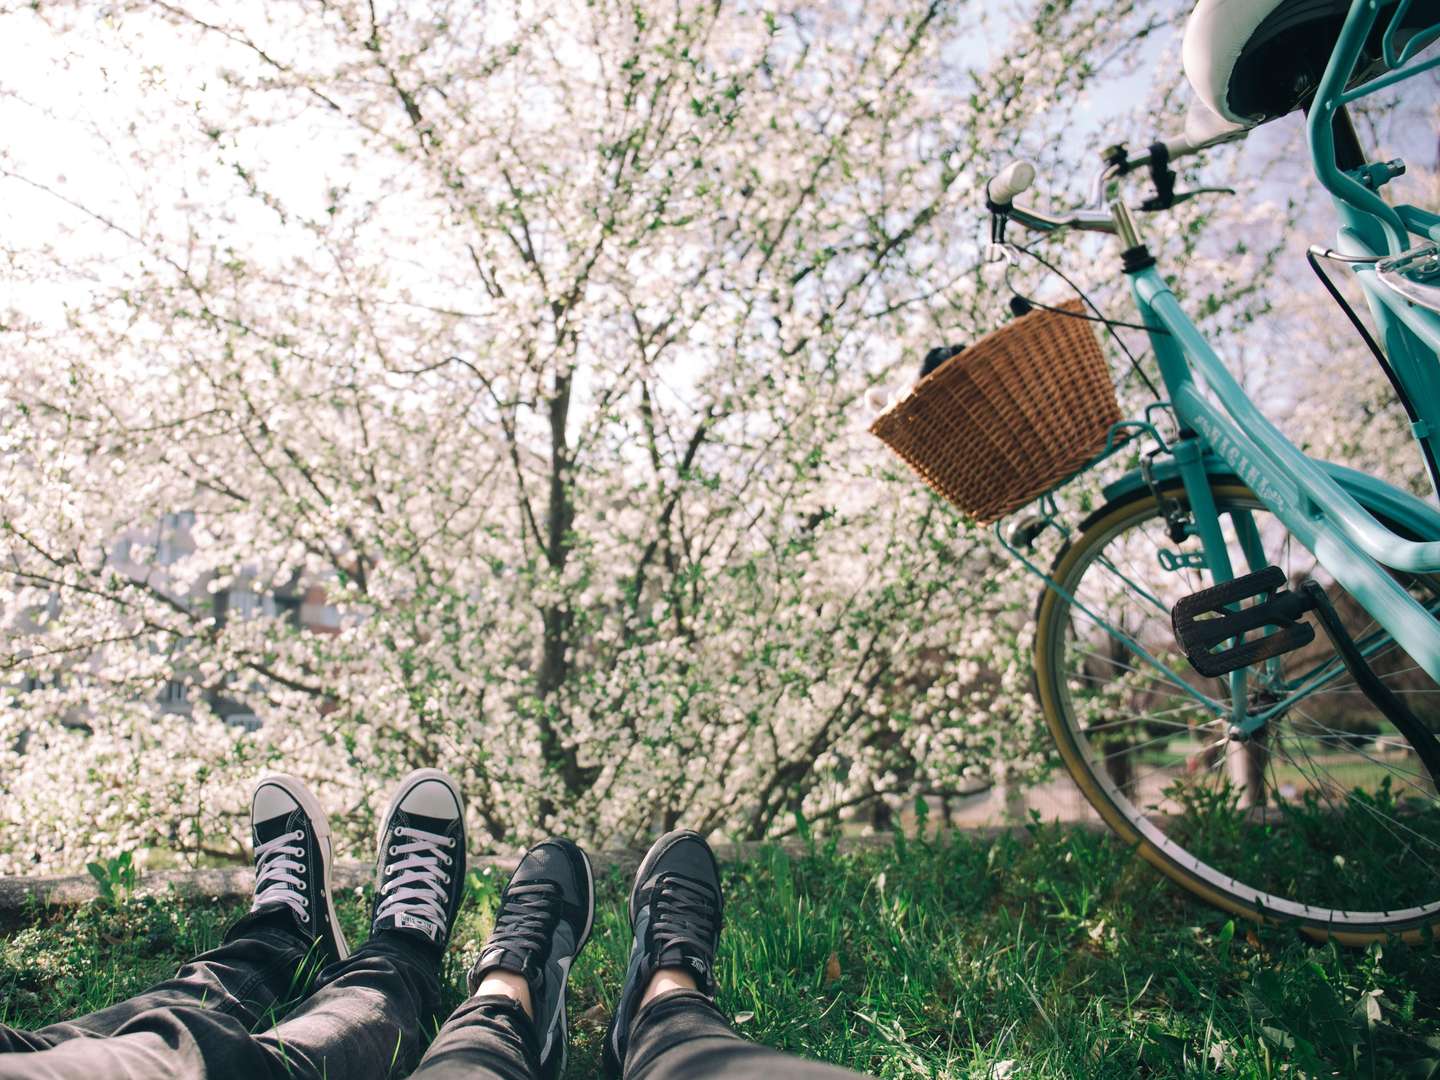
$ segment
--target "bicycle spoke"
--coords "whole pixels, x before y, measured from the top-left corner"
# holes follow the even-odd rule
[[[1196,679],[1172,644],[1169,610],[1180,598],[1211,583],[1207,571],[1187,565],[1164,571],[1156,552],[1175,549],[1153,500],[1144,517],[1113,519],[1103,537],[1084,534],[1062,585],[1074,599],[1055,629],[1064,675],[1057,685],[1080,760],[1101,783],[1097,790],[1125,816],[1150,821],[1188,853],[1180,862],[1210,875],[1207,886],[1227,893],[1240,881],[1262,892],[1278,889],[1268,905],[1299,904],[1298,912],[1329,911],[1342,923],[1354,912],[1399,911],[1440,901],[1440,804],[1432,781],[1410,748],[1354,681],[1327,638],[1255,665],[1246,681],[1252,711],[1270,718],[1252,742],[1231,739],[1231,682]],[[1259,501],[1217,499],[1218,523],[1236,573],[1278,564],[1291,584],[1307,577],[1320,582],[1378,676],[1427,718],[1440,713],[1440,688]],[[1440,578],[1407,579],[1404,586],[1432,612],[1440,611]]]
[[[1314,725],[1323,731],[1324,735],[1315,735],[1311,737],[1333,741],[1336,745],[1340,745],[1372,762],[1397,774],[1410,776],[1422,781],[1426,778],[1426,774],[1418,773],[1409,773],[1404,770],[1397,769],[1391,764],[1372,757],[1351,743],[1347,734],[1331,728],[1300,710],[1296,710],[1296,714],[1309,723]]]
[[[1409,833],[1417,839],[1433,848],[1440,854],[1440,844],[1387,815],[1382,813],[1368,803],[1355,797],[1353,792],[1339,790],[1338,794],[1342,795],[1347,801],[1371,814],[1392,836],[1401,839],[1392,826],[1397,826],[1404,831]],[[1292,757],[1285,753],[1286,759],[1304,773],[1305,767]],[[1317,781],[1323,783],[1317,774],[1311,773]]]
[[[1169,607],[1161,601],[1150,592],[1122,573],[1109,560],[1101,559],[1100,564],[1105,566],[1119,579],[1127,584],[1137,593],[1148,601],[1160,611],[1168,614]]]
[[[1128,745],[1102,757],[1098,760],[1107,761],[1126,754],[1132,754],[1147,747],[1174,737],[1172,733],[1165,734],[1136,744]]]
[[[1344,690],[1362,693],[1357,684],[1353,682],[1339,683],[1332,687],[1327,687],[1325,693],[1338,692]],[[1382,680],[1394,678],[1398,676],[1422,670],[1419,665],[1413,665],[1381,676]],[[1433,693],[1440,693],[1440,688],[1433,688],[1424,692]],[[1406,691],[1396,690],[1392,687],[1392,692],[1400,693]]]
[[[1408,848],[1411,846],[1391,826],[1396,826],[1434,848],[1440,853],[1440,844],[1408,827],[1394,818],[1382,813],[1368,802],[1357,798],[1353,791],[1340,789],[1336,791],[1355,806],[1365,811],[1381,823],[1388,832]],[[1304,769],[1295,759],[1286,756],[1298,768]],[[1305,751],[1307,760],[1313,764],[1313,758]]]
[[[1192,706],[1183,705],[1157,713],[1135,713],[1101,724],[1088,726],[1085,730],[1087,735],[1126,724],[1137,723],[1155,723],[1183,730],[1190,730],[1193,725],[1187,722],[1157,719],[1166,715],[1184,711]]]
[[[1126,672],[1135,674],[1152,684],[1169,688],[1181,689],[1183,685],[1173,680],[1158,678],[1146,671],[1092,650],[1076,649],[1079,654],[1110,665]]]

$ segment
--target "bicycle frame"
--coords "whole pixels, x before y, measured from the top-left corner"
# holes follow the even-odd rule
[[[1154,266],[1131,272],[1133,292],[1144,323],[1156,329],[1149,335],[1181,430],[1196,434],[1175,444],[1176,460],[1213,581],[1223,582],[1236,576],[1211,492],[1198,442],[1225,461],[1334,577],[1430,676],[1440,683],[1440,623],[1384,567],[1415,574],[1440,572],[1440,540],[1414,542],[1388,530],[1345,492],[1319,464],[1306,456],[1262,415],[1185,312]],[[1425,239],[1440,239],[1440,217],[1412,206],[1390,207],[1374,191],[1393,174],[1382,165],[1344,172],[1336,165],[1333,138],[1334,115],[1349,101],[1440,64],[1440,57],[1397,70],[1354,91],[1344,90],[1379,14],[1371,0],[1355,0],[1309,113],[1309,138],[1318,177],[1333,197],[1341,219],[1338,249],[1346,255],[1372,259],[1398,254],[1409,246],[1410,233]],[[1395,373],[1417,409],[1416,438],[1427,441],[1440,438],[1440,316],[1409,304],[1376,282],[1371,263],[1359,276]],[[1231,675],[1233,721],[1243,730],[1254,731],[1264,725],[1266,713],[1248,714],[1245,668]],[[1260,570],[1266,562],[1253,526],[1236,521],[1237,537],[1249,565],[1242,572]],[[1394,56],[1392,35],[1411,0],[1401,0],[1384,35],[1386,58],[1398,69],[1416,50],[1413,46]],[[1215,400],[1201,390],[1196,373]]]

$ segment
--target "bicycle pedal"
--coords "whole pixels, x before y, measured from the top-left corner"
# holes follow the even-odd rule
[[[1197,672],[1208,677],[1219,677],[1246,666],[1298,649],[1313,641],[1316,631],[1301,618],[1315,607],[1315,601],[1303,593],[1283,590],[1287,578],[1278,566],[1271,567],[1210,587],[1183,598],[1172,608],[1172,624],[1177,643]],[[1243,640],[1247,633],[1272,627],[1273,631],[1250,641]],[[1269,593],[1268,597],[1248,606],[1240,606],[1243,601]]]

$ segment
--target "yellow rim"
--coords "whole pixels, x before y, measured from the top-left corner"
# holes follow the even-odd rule
[[[1067,771],[1108,826],[1128,844],[1138,848],[1139,855],[1181,887],[1218,908],[1260,923],[1280,923],[1259,909],[1218,890],[1173,862],[1141,835],[1096,782],[1060,713],[1055,694],[1055,673],[1049,665],[1045,647],[1061,598],[1046,586],[1038,611],[1035,636],[1034,657],[1037,690],[1047,723]],[[1049,574],[1053,580],[1062,581],[1089,546],[1086,539],[1128,517],[1140,519],[1157,506],[1153,493],[1123,502],[1090,523],[1083,533],[1064,550]],[[1284,920],[1317,941],[1332,940],[1345,945],[1360,945],[1397,936],[1410,943],[1424,939],[1427,928],[1440,929],[1440,919],[1424,921],[1405,928],[1365,931],[1338,929],[1327,923],[1301,921]],[[1231,484],[1212,488],[1216,499],[1256,499],[1252,491],[1243,485]],[[1184,498],[1183,488],[1167,490],[1167,496]]]

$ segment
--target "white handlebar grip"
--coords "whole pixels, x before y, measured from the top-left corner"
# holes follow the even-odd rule
[[[990,202],[1002,206],[1010,204],[1015,197],[1023,193],[1033,184],[1036,173],[1035,166],[1024,160],[1010,163],[987,184],[987,196]]]

